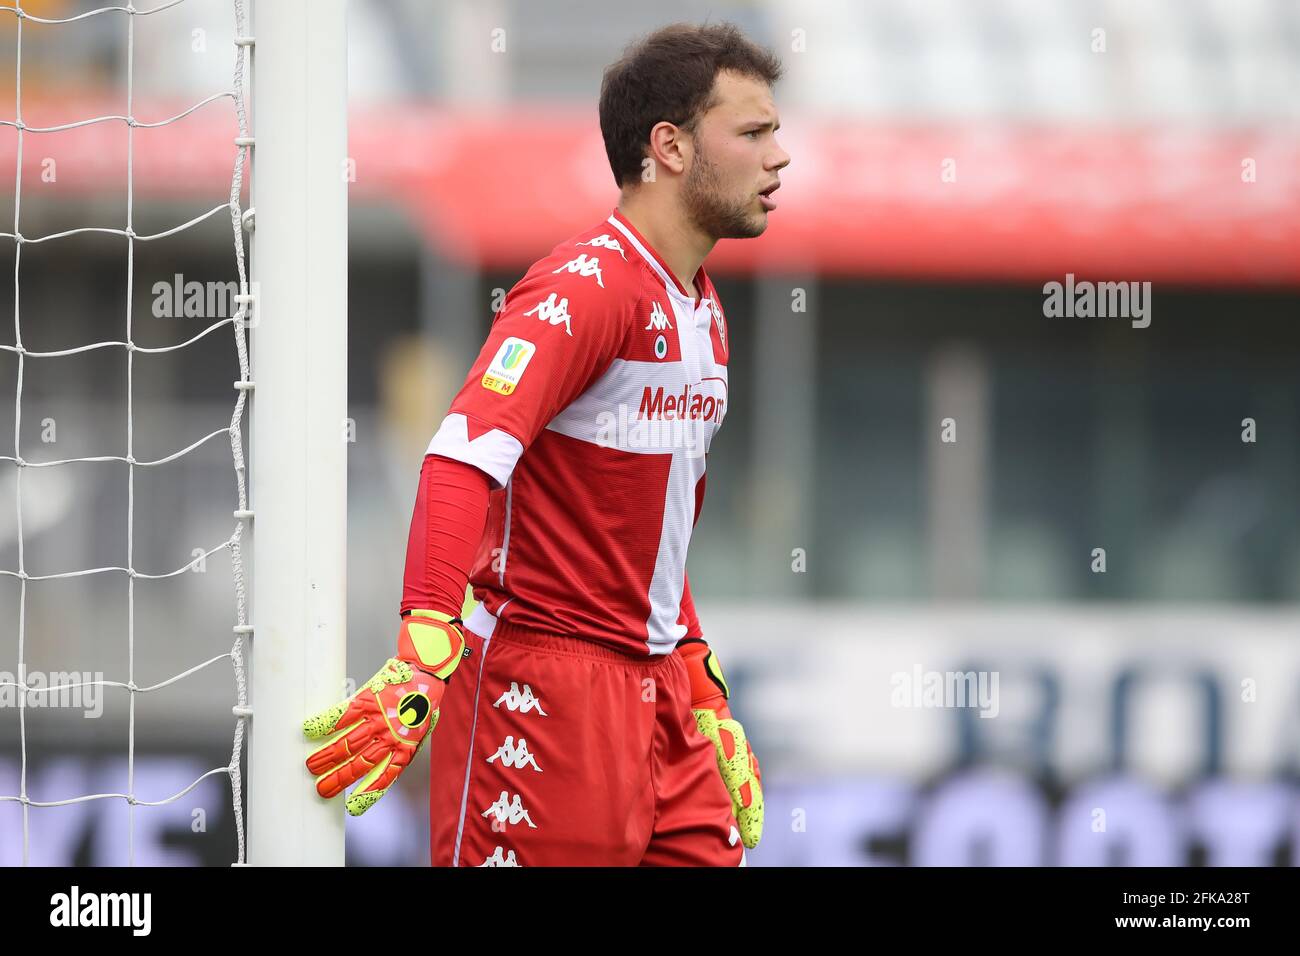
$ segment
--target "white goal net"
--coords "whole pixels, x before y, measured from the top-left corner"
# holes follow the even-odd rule
[[[244,769],[248,766],[270,815],[261,817],[262,862],[341,862],[341,823],[326,826],[315,857],[299,853],[292,830],[311,819],[311,788],[287,714],[305,713],[329,683],[342,687],[342,533],[343,448],[313,453],[316,416],[328,415],[334,435],[345,408],[345,379],[326,364],[336,395],[324,402],[292,358],[313,351],[301,342],[311,297],[302,293],[303,274],[319,265],[322,243],[345,250],[346,203],[333,221],[307,223],[302,202],[332,204],[311,172],[308,137],[345,132],[344,97],[317,104],[324,121],[313,126],[301,99],[323,89],[276,82],[277,71],[299,69],[305,18],[317,13],[341,39],[343,4],[230,0],[174,0],[141,7],[22,0],[0,7],[0,43],[12,43],[12,99],[0,111],[0,164],[13,163],[12,217],[0,210],[12,256],[12,337],[0,338],[0,386],[12,399],[13,440],[0,453],[0,670],[0,864],[248,863]],[[253,481],[258,456],[265,465],[265,505],[272,515],[262,540],[265,605],[264,759],[245,754],[256,690],[246,652],[253,648]],[[249,183],[254,152],[252,63],[256,13],[280,55],[262,57],[267,82],[279,89],[264,111],[281,136],[264,183],[269,210],[254,217]],[[276,282],[254,282],[247,247],[257,220],[270,217],[261,264]],[[314,511],[337,544],[315,561],[300,556],[319,543],[293,505]],[[258,344],[259,286],[268,285],[278,327]],[[179,56],[195,66],[183,84],[160,83]],[[265,424],[256,424],[255,369],[266,383]],[[270,795],[292,785],[302,792],[276,810]],[[345,302],[328,278],[323,292],[336,298],[340,330]],[[324,590],[339,593],[313,609],[302,604]],[[193,94],[220,66],[226,81]],[[340,333],[316,348],[346,344]],[[325,225],[315,245],[302,236]]]

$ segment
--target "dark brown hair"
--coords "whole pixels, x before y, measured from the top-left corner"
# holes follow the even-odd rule
[[[663,120],[693,133],[698,117],[716,104],[710,98],[717,72],[725,70],[765,81],[769,86],[777,83],[783,72],[780,60],[771,52],[750,42],[737,27],[728,23],[700,26],[678,23],[663,28],[630,45],[619,60],[605,70],[600,91],[599,118],[608,159],[618,186],[639,181],[651,129]]]

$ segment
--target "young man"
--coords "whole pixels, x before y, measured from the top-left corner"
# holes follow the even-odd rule
[[[761,834],[763,806],[758,764],[728,706],[727,685],[697,621],[685,572],[687,547],[704,496],[706,452],[727,410],[728,328],[717,293],[701,264],[718,239],[756,237],[766,229],[779,172],[790,160],[774,138],[779,125],[770,90],[782,71],[778,60],[731,27],[674,25],[634,45],[605,73],[598,112],[607,152],[621,195],[612,215],[554,248],[511,290],[468,377],[427,450],[411,527],[397,656],[358,694],[306,722],[308,736],[332,738],[307,760],[322,796],[333,797],[364,777],[347,801],[348,812],[361,814],[389,788],[432,730],[431,861],[434,865],[740,865]],[[468,577],[479,604],[463,624],[458,616]]]

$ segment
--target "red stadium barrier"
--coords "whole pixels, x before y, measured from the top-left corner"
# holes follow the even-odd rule
[[[1300,137],[1294,131],[1100,128],[884,127],[832,118],[806,119],[785,115],[780,139],[792,156],[767,233],[758,241],[721,242],[709,262],[714,272],[804,272],[859,277],[1044,281],[1061,275],[1217,285],[1300,285]],[[355,200],[398,204],[408,211],[416,228],[447,257],[472,268],[523,268],[556,241],[612,208],[617,198],[593,111],[547,107],[474,113],[422,104],[356,108],[349,117]],[[218,203],[233,160],[234,120],[223,101],[201,109],[170,128],[135,131],[134,179],[137,197],[211,197]],[[121,189],[126,177],[125,125],[114,121],[56,134],[24,134],[24,200],[42,188],[43,161],[53,155],[59,164],[58,197]],[[121,104],[87,100],[25,101],[24,122],[29,126],[53,125],[120,111]],[[139,103],[136,119],[150,122],[180,113],[187,103]],[[0,138],[0,168],[13,168],[17,132],[7,127]]]

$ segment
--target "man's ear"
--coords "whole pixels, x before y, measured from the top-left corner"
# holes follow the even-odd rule
[[[684,129],[662,120],[651,129],[649,138],[650,156],[657,166],[678,174],[683,173],[693,152],[693,144],[690,133]]]

